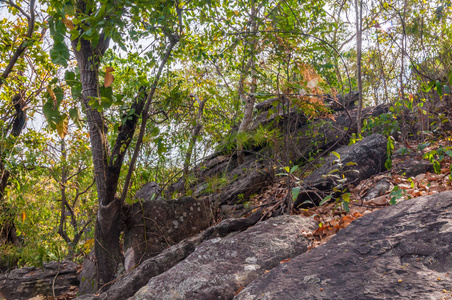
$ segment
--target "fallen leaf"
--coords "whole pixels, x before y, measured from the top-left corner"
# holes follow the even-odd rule
[[[236,292],[235,295],[238,295],[244,288],[242,285]]]

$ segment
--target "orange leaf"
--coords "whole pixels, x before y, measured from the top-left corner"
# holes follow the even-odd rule
[[[280,261],[280,264],[286,263],[290,261],[292,259],[290,258]]]
[[[355,219],[351,216],[348,215],[341,218],[342,223],[343,222],[351,222]]]
[[[238,295],[244,288],[242,285],[236,292],[235,295]]]
[[[114,72],[114,68],[112,67],[106,67],[106,72],[104,80],[104,86],[107,87],[111,86],[114,80],[114,76],[110,73]]]
[[[73,30],[74,29],[74,25],[72,21],[66,18],[63,18],[62,21],[66,26],[69,30]]]
[[[22,212],[22,221],[25,221],[26,215],[26,213],[24,212]]]

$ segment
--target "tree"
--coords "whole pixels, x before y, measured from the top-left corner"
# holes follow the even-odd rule
[[[178,2],[166,2],[162,5],[137,1],[107,1],[100,3],[89,0],[81,0],[63,4],[57,1],[50,1],[53,10],[50,28],[54,40],[53,51],[53,60],[66,67],[69,56],[64,39],[65,30],[70,29],[72,50],[75,54],[81,87],[80,100],[86,116],[90,135],[90,139],[98,201],[99,205],[96,222],[95,247],[98,287],[108,286],[123,270],[123,258],[120,250],[121,210],[124,198],[116,196],[121,170],[127,150],[133,138],[138,121],[141,117],[141,128],[129,169],[131,175],[139,150],[147,123],[149,108],[164,66],[168,60],[172,50],[179,40],[181,21],[181,10]],[[113,68],[106,66],[103,88],[99,82],[103,58],[112,40],[117,43],[125,50],[124,39],[119,33],[129,25],[143,27],[157,36],[161,34],[165,38],[159,41],[164,45],[157,50],[165,50],[149,93],[146,92],[147,88],[137,93],[123,119],[122,126],[118,130],[113,145],[109,144],[109,135],[103,112],[103,104],[112,102],[111,89]],[[123,195],[127,194],[130,176],[128,175],[124,186]],[[127,25],[124,19],[129,17],[127,13],[130,8],[132,12]]]
[[[26,123],[26,107],[28,103],[26,97],[26,93],[23,91],[17,91],[14,96],[9,95],[11,98],[10,106],[14,107],[14,115],[11,111],[3,116],[2,125],[2,144],[0,150],[0,208],[4,211],[8,212],[9,208],[5,205],[4,200],[5,191],[7,187],[10,176],[10,172],[6,166],[6,160],[14,147],[15,139],[21,135]],[[0,78],[0,90],[14,70],[17,63],[23,56],[28,47],[32,45],[34,41],[35,25],[35,0],[31,0],[29,4],[29,11],[28,13],[12,1],[0,1],[0,3],[6,2],[10,9],[19,12],[27,21],[27,27],[25,35],[21,38],[8,34],[4,34],[5,42],[9,41],[11,44],[9,49],[14,49]],[[0,240],[17,244],[18,242],[15,230],[14,222],[12,216],[5,213],[3,217],[0,221]],[[11,117],[13,121],[8,121]],[[21,27],[18,32],[22,31]]]

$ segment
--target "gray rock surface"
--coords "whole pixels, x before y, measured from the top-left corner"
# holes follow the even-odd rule
[[[271,269],[280,264],[282,260],[293,257],[307,251],[308,241],[300,234],[304,230],[312,230],[317,227],[317,223],[311,219],[298,216],[281,216],[258,224],[242,232],[232,234],[224,238],[216,238],[205,242],[198,246],[195,251],[184,260],[166,272],[151,279],[148,284],[139,290],[131,299],[231,299],[239,289],[247,285],[266,271]]]
[[[422,159],[421,160],[412,158],[408,158],[394,167],[395,172],[401,175],[408,177],[414,177],[418,175],[419,174],[430,172],[434,172],[434,170],[433,166],[429,161]]]
[[[336,151],[340,157],[330,154],[323,165],[303,180],[301,187],[301,191],[295,203],[295,208],[307,200],[317,203],[321,200],[316,193],[309,192],[313,190],[331,192],[333,187],[344,186],[351,183],[358,184],[361,180],[366,179],[384,170],[384,166],[387,155],[386,149],[387,145],[387,140],[382,134],[373,134],[352,145],[342,147]]]
[[[99,295],[85,295],[77,299],[92,300],[96,299],[109,300],[122,300],[132,296],[142,287],[147,284],[150,279],[168,270],[184,259],[194,251],[203,241],[211,239],[225,236],[233,232],[239,232],[244,230],[258,222],[261,216],[262,210],[259,210],[247,218],[235,219],[227,219],[214,226],[209,228],[200,234],[194,237],[186,239],[162,252],[162,253],[152,258],[146,260],[136,268],[119,278],[109,290]]]
[[[210,205],[208,200],[198,200],[192,197],[184,197],[177,200],[155,200],[136,203],[125,209],[125,222],[126,228],[124,234],[124,245],[125,267],[127,272],[141,261],[156,255],[169,247],[178,243],[184,239],[195,235],[209,227],[213,219]]]
[[[375,185],[370,188],[367,193],[363,199],[366,201],[371,200],[375,198],[383,195],[389,190],[391,186],[390,182],[386,179],[381,179],[383,180],[378,181]]]
[[[151,201],[157,199],[161,197],[162,189],[159,185],[158,183],[154,182],[150,181],[152,182],[149,182],[144,185],[136,192],[135,197],[143,201]]]
[[[94,248],[88,255],[83,262],[81,271],[78,275],[78,279],[80,283],[79,288],[79,295],[91,294],[96,292],[98,288],[97,285],[97,278]]]
[[[452,191],[408,200],[365,216],[356,220],[325,244],[295,258],[264,275],[250,284],[234,298],[238,300],[261,299],[333,299],[337,300],[396,299],[450,299],[452,282]]]
[[[0,295],[7,299],[29,299],[39,295],[47,297],[53,296],[54,292],[56,297],[65,294],[72,288],[72,290],[78,286],[79,282],[76,273],[78,265],[73,262],[65,261],[59,263],[55,262],[45,263],[42,268],[30,267],[19,268],[5,274],[0,274]]]

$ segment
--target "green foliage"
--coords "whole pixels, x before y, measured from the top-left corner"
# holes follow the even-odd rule
[[[432,149],[428,151],[423,154],[423,158],[429,160],[432,164],[434,168],[434,170],[437,174],[441,174],[441,163],[445,157],[446,155],[450,157],[452,157],[452,147],[448,147],[442,146],[441,145],[436,149]],[[421,152],[426,147],[430,145],[430,143],[425,143],[420,145],[419,146],[418,148]]]
[[[209,178],[206,182],[206,186],[204,190],[203,191],[204,194],[211,194],[216,193],[221,189],[227,185],[229,181],[225,174],[221,174],[219,175],[213,176]]]
[[[271,129],[271,126],[267,125],[268,126],[259,126],[256,130],[252,131],[242,132],[234,132],[227,135],[219,144],[216,149],[217,152],[229,152],[236,149],[238,139],[245,149],[249,149],[258,148],[266,146],[271,146],[275,144],[280,138],[280,134],[278,129],[276,128]]]
[[[385,166],[387,170],[390,170],[392,167],[392,157],[394,150],[394,139],[391,137],[393,136],[388,136],[387,141],[387,161],[386,159]]]
[[[405,194],[405,191],[398,186],[395,186],[391,192],[390,195],[390,202],[388,202],[392,205],[394,205],[396,204],[398,199],[402,198]]]

